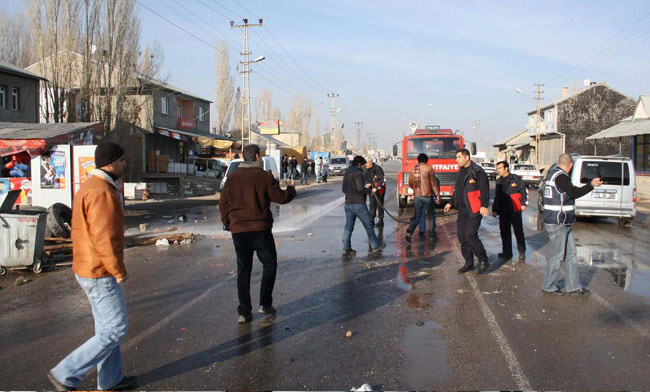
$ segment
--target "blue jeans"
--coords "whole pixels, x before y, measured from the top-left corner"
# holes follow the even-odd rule
[[[423,226],[421,223],[424,219],[425,212],[428,216],[429,222],[429,233],[431,234],[435,233],[435,211],[432,198],[428,196],[416,196],[414,199],[415,215],[415,219],[412,220],[409,226],[411,233],[420,223],[420,230],[424,233]]]
[[[579,275],[576,255],[577,253],[571,225],[555,224],[545,224],[545,228],[550,240],[550,256],[547,261],[547,265],[543,285],[543,290],[551,292],[558,289],[558,283],[560,279],[560,265],[563,260],[564,264],[564,287],[566,291],[574,291],[582,288]]]
[[[303,184],[307,185],[307,173],[305,172],[303,172],[301,180],[301,184]]]
[[[366,204],[345,204],[346,223],[344,231],[344,250],[351,250],[351,236],[354,229],[356,217],[360,220],[365,229],[372,249],[374,249],[380,246],[379,241],[374,231],[368,209]]]
[[[83,278],[75,275],[78,282],[85,292],[90,303],[95,323],[95,335],[61,361],[51,372],[56,379],[63,384],[70,387],[76,387],[87,372],[96,366],[98,371],[97,384],[99,389],[108,389],[119,383],[123,377],[123,365],[120,350],[120,345],[126,336],[128,324],[126,306],[122,289],[113,277],[107,277],[95,279]]]

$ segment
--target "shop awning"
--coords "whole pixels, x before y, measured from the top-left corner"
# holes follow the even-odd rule
[[[225,150],[238,148],[237,140],[216,134],[195,131],[172,129],[156,127],[155,132],[160,135],[170,137],[182,141],[187,141],[191,140],[203,146],[212,147]]]
[[[93,133],[98,130],[100,126],[100,122],[90,123],[51,123],[47,124],[31,123],[14,123],[0,122],[0,156],[12,155],[17,153],[27,151],[31,156],[39,155],[46,150],[48,144],[88,144],[92,143]]]
[[[588,140],[607,138],[616,138],[628,136],[633,136],[646,134],[650,134],[650,119],[642,119],[632,120],[630,116],[629,118],[623,120],[619,123],[613,126],[586,138]]]

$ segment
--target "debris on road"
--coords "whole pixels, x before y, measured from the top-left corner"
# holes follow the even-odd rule
[[[351,391],[354,392],[368,392],[373,391],[372,387],[368,384],[363,384],[361,387],[357,388],[352,388]]]
[[[186,215],[182,214],[180,215],[179,215],[177,219],[178,219],[179,222],[183,222],[188,220],[187,219]]]
[[[33,281],[32,279],[26,278],[21,276],[17,278],[15,282],[15,287],[18,287],[26,284]]]
[[[313,233],[309,232],[311,233],[306,234],[309,236],[313,236]]]
[[[142,233],[147,232],[150,228],[150,224],[148,223],[142,223],[138,226],[140,233]]]
[[[169,219],[168,222],[169,224],[173,224],[175,222],[174,219]]]
[[[197,238],[195,234],[191,233],[180,233],[178,234],[172,234],[154,237],[134,238],[129,239],[127,243],[127,247],[134,246],[142,246],[153,245],[157,244],[159,240],[167,239],[167,244],[176,242],[174,241],[182,242],[183,240],[190,239],[193,241]]]
[[[348,330],[345,335],[347,339],[348,338],[351,338],[353,336],[353,332]]]
[[[165,238],[161,238],[163,239],[158,239],[155,244],[157,246],[169,246],[169,241]]]

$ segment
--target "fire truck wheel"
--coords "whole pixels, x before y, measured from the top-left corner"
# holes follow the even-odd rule
[[[398,196],[398,207],[403,209],[407,207],[407,199],[400,196]]]
[[[46,232],[46,237],[65,238],[70,238],[70,230],[72,214],[72,210],[64,204],[60,203],[55,203],[47,209]]]
[[[5,267],[1,266],[0,267],[0,276],[3,276],[7,274],[7,269]]]

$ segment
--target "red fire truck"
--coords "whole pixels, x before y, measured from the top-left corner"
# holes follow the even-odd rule
[[[450,129],[440,129],[440,126],[427,126],[423,129],[418,129],[417,124],[412,123],[410,128],[414,133],[403,137],[401,142],[402,152],[402,167],[398,175],[397,198],[399,207],[404,208],[413,202],[413,190],[408,186],[409,174],[417,162],[417,158],[420,153],[425,153],[428,157],[428,164],[434,168],[440,184],[441,198],[448,201],[452,195],[459,168],[455,158],[457,149],[467,148],[473,156],[476,152],[476,147],[474,143],[467,143],[463,137]],[[393,155],[398,156],[398,144],[393,146]]]

